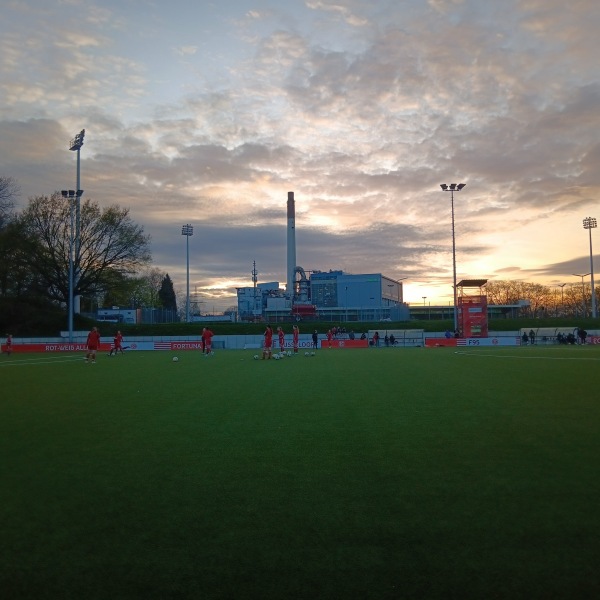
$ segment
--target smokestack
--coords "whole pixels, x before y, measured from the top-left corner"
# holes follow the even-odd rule
[[[294,294],[294,288],[296,261],[295,225],[295,207],[294,192],[288,192],[287,209],[287,217],[288,221],[287,228],[287,279],[286,290],[291,299],[293,300]]]

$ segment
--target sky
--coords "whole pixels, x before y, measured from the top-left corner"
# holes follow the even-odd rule
[[[81,187],[87,200],[130,208],[130,217],[150,235],[153,266],[169,274],[180,294],[186,287],[186,244],[189,240],[190,286],[203,312],[219,311],[236,304],[236,287],[251,286],[254,260],[259,282],[286,281],[287,192],[295,192],[297,262],[305,271],[341,269],[349,273],[379,273],[404,282],[404,300],[412,304],[451,304],[453,282],[451,195],[441,191],[440,183],[466,183],[454,200],[457,279],[520,280],[548,285],[579,284],[590,269],[589,232],[582,227],[584,217],[600,217],[597,205],[600,194],[600,4],[595,0],[322,0],[169,0],[6,0],[0,22],[0,176],[15,178],[20,186],[17,209],[24,207],[30,198],[76,187],[76,152],[69,152],[69,141],[84,128],[86,132],[81,155]],[[192,224],[195,232],[188,240],[180,233],[183,225]],[[600,233],[592,229],[592,243],[600,249]]]

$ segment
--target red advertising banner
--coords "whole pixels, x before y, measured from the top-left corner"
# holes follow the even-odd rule
[[[60,343],[38,343],[12,344],[12,353],[25,353],[48,352],[87,352],[87,345],[82,343],[58,342]],[[102,352],[109,351],[111,347],[111,343],[101,343],[99,346],[98,351]],[[5,345],[2,345],[2,352],[5,352]]]
[[[166,341],[164,342],[153,342],[154,350],[202,350],[202,345],[201,341]]]
[[[425,338],[425,347],[456,347],[458,339],[456,338]]]
[[[341,339],[343,340],[332,339],[330,343],[326,340],[321,340],[321,349],[336,348],[368,348],[368,340],[351,340]]]
[[[475,296],[461,296],[458,300],[458,316],[459,328],[463,337],[469,338],[472,337],[487,337],[488,333],[487,306],[487,296],[483,295]]]

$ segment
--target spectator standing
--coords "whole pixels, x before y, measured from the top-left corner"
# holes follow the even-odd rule
[[[315,329],[312,335],[312,345],[314,349],[317,349],[318,345],[318,333]]]
[[[534,345],[535,343],[535,339],[536,335],[533,329],[531,329],[529,333],[529,340],[531,345]]]
[[[379,335],[378,331],[376,331],[373,336],[373,346],[375,347],[379,347]]]
[[[529,338],[527,333],[525,332],[523,332],[522,337],[522,345],[528,345]]]

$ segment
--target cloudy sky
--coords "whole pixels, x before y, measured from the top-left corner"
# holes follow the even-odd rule
[[[517,279],[551,285],[582,282],[571,274],[590,272],[588,232],[582,226],[583,217],[599,217],[600,181],[600,6],[597,0],[342,0],[6,0],[0,22],[0,175],[18,179],[22,207],[30,197],[75,187],[76,153],[68,151],[69,140],[84,127],[87,135],[81,153],[81,185],[87,199],[129,207],[133,219],[151,235],[154,266],[171,275],[177,289],[185,290],[186,245],[180,228],[188,222],[195,227],[190,243],[190,283],[205,301],[204,312],[235,304],[235,287],[252,285],[251,272],[255,260],[260,281],[286,281],[286,192],[295,191],[297,261],[306,271],[340,269],[352,273],[380,272],[394,279],[405,278],[405,299],[412,303],[449,303],[452,298],[452,242],[450,194],[441,191],[439,183],[467,183],[455,199],[457,278]],[[600,232],[592,235],[600,252]]]

